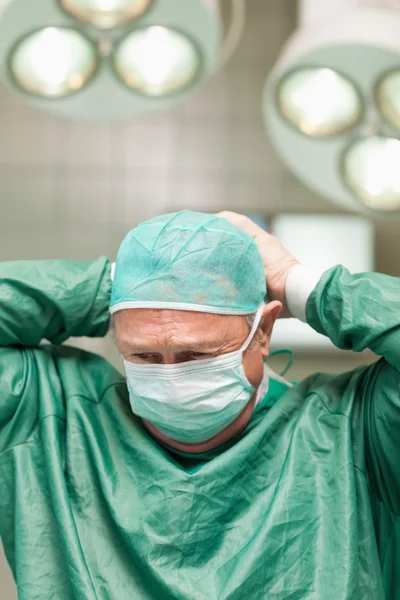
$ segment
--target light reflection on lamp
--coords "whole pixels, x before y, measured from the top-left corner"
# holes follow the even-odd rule
[[[348,186],[366,206],[379,211],[392,211],[400,208],[400,140],[383,136],[374,136],[356,141],[350,146],[343,157],[343,174],[345,182]]]
[[[277,95],[277,102],[279,110],[286,120],[306,135],[314,137],[320,137],[336,135],[342,133],[355,126],[362,116],[363,108],[358,92],[353,83],[332,69],[316,67],[305,67],[291,71],[284,75],[278,86]]]
[[[48,98],[56,98],[65,96],[81,89],[93,77],[98,65],[98,59],[96,50],[93,44],[79,32],[73,29],[67,28],[48,27],[41,30],[31,33],[18,43],[12,51],[9,60],[9,67],[13,78],[20,88],[27,93]]]
[[[375,91],[375,96],[376,102],[384,118],[395,127],[400,130],[400,69],[397,69],[385,74],[379,81]]]
[[[104,28],[111,28],[136,19],[141,16],[147,11],[151,4],[151,0],[60,0],[60,4],[63,9],[75,18],[82,21],[91,23],[97,27]]]
[[[157,26],[152,26],[145,29],[137,30],[128,35],[120,44],[114,55],[114,69],[121,80],[129,87],[146,95],[156,97],[168,95],[188,87],[196,78],[200,70],[201,62],[199,53],[196,47],[184,34],[165,27]]]

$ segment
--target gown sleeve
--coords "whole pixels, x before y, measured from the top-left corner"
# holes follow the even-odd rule
[[[7,448],[12,440],[21,443],[26,435],[21,431],[15,432],[15,416],[20,410],[21,400],[28,411],[35,411],[35,398],[30,398],[36,388],[32,385],[35,369],[32,349],[44,339],[56,344],[61,343],[71,336],[81,336],[100,337],[106,334],[109,324],[109,304],[111,291],[110,264],[106,257],[93,262],[79,262],[55,260],[47,261],[26,261],[0,262],[0,452]]]
[[[393,514],[400,515],[400,279],[377,273],[351,274],[344,268],[339,266],[323,274],[306,303],[306,321],[317,331],[328,336],[337,347],[358,352],[368,348],[383,358],[377,363],[368,367],[366,375],[366,385],[363,393],[364,437],[366,458],[371,484],[380,501],[388,507]]]

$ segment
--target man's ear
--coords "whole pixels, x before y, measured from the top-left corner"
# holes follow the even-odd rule
[[[263,315],[260,324],[260,328],[262,332],[261,347],[263,358],[268,357],[272,331],[276,320],[277,320],[282,310],[282,303],[278,301],[273,301],[266,305],[263,311]]]

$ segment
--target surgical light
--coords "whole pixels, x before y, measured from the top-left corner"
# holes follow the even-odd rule
[[[47,27],[29,34],[18,43],[11,52],[9,60],[9,69],[14,80],[21,90],[27,93],[46,98],[60,98],[81,90],[95,74],[98,64],[97,52],[95,46],[79,32],[71,28]]]
[[[298,0],[299,27],[285,45],[279,58],[268,76],[264,91],[263,104],[266,132],[288,169],[316,194],[346,209],[377,217],[400,216],[398,181],[400,170],[400,158],[397,150],[400,134],[400,10],[387,6],[382,2],[371,2],[369,6],[356,0]]]
[[[330,68],[312,67],[306,67],[291,71],[282,78],[277,91],[277,100],[280,112],[288,121],[304,134],[314,137],[322,137],[340,134],[354,127],[360,119],[363,111],[360,97],[354,84],[342,75]]]
[[[170,28],[159,26],[153,26],[131,32],[119,45],[113,57],[114,68],[118,76],[128,87],[148,96],[157,97],[164,96],[185,89],[195,81],[199,74],[201,66],[200,54],[196,46],[186,35]]]
[[[345,153],[343,159],[343,173],[347,185],[366,206],[379,211],[392,211],[400,209],[400,140],[395,138],[380,136],[372,136],[354,142]]]
[[[136,19],[141,16],[147,11],[151,4],[151,0],[59,0],[61,7],[67,12],[75,18],[84,22],[88,22],[97,27],[104,28],[111,28]]]
[[[400,130],[400,68],[391,71],[387,73],[381,78],[376,87],[375,98],[378,106],[382,115],[391,125]]]
[[[219,0],[33,0],[0,0],[0,82],[34,106],[64,118],[97,122],[126,121],[167,110],[182,101],[228,60],[237,46],[244,26],[244,0],[231,0],[230,20],[224,39]],[[70,35],[62,35],[72,44],[66,47],[65,40],[57,41],[55,31],[75,31]],[[48,30],[55,32],[50,35],[31,37],[32,33]],[[37,44],[41,48],[33,59],[30,55]]]

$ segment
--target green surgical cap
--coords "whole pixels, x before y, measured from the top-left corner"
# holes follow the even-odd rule
[[[184,211],[157,217],[141,224],[128,233],[121,245],[117,257],[112,290],[111,313],[128,308],[163,308],[223,314],[251,314],[256,312],[266,296],[266,285],[262,260],[256,244],[251,236],[222,218],[198,212]]]

